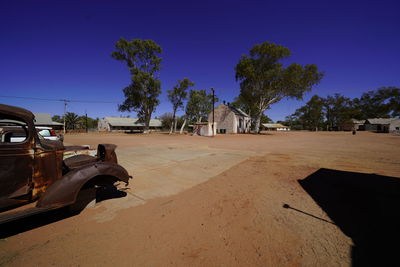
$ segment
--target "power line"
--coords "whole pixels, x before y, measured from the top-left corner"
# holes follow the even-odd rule
[[[41,98],[30,97],[14,96],[10,96],[0,95],[0,97],[6,98],[10,98],[27,99],[33,100],[48,101],[67,102],[87,103],[94,103],[113,104],[118,104],[121,102],[105,101],[100,101],[82,100],[77,100],[59,99]]]

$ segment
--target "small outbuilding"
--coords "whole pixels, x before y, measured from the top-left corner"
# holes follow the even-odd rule
[[[211,122],[198,122],[191,125],[193,128],[193,134],[191,135],[204,136],[215,136],[217,127],[216,128],[217,123],[214,123],[214,128]]]
[[[63,127],[63,123],[56,122],[51,119],[51,114],[47,113],[34,113],[35,118],[34,125],[40,127],[50,127],[53,129],[57,130],[61,130]]]
[[[216,133],[220,134],[224,134],[249,133],[251,125],[251,120],[250,116],[238,108],[233,107],[229,104],[222,103],[215,108],[214,113],[214,121],[216,124]],[[213,119],[212,111],[208,116],[208,121],[212,123]]]
[[[140,123],[138,118],[118,117],[104,117],[103,119],[99,120],[98,126],[98,130],[101,131],[121,132],[128,131],[143,131],[145,126],[145,124],[141,122]],[[157,119],[152,119],[150,120],[150,124],[149,126],[150,130],[161,130],[162,126],[161,120]]]
[[[383,133],[388,133],[392,122],[393,121],[397,119],[389,118],[370,118],[372,119],[367,119],[365,122],[364,127],[366,131],[371,131]]]
[[[262,129],[269,131],[290,131],[290,127],[283,125],[279,123],[264,123],[260,125],[262,125]]]
[[[354,129],[358,131],[363,130],[364,130],[365,126],[364,127],[365,121],[366,120],[360,120],[352,119],[349,121],[344,123],[340,123],[337,128],[337,130],[342,131],[351,131]]]

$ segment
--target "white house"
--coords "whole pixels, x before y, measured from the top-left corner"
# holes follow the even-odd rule
[[[216,107],[214,111],[214,121],[216,124],[216,132],[219,133],[250,133],[251,120],[250,116],[238,108],[232,106],[228,104],[221,104]],[[208,121],[212,123],[213,120],[212,115],[213,117],[212,111],[208,116]]]

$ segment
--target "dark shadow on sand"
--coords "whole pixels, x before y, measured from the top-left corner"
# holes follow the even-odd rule
[[[400,178],[391,177],[379,175],[350,172],[327,169],[320,169],[304,179],[298,181],[305,190],[327,214],[333,222],[340,228],[343,233],[352,238],[354,245],[352,248],[352,266],[400,266],[400,258],[398,257],[400,246]]]

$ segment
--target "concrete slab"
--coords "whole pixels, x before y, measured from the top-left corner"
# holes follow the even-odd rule
[[[134,177],[127,190],[128,196],[123,198],[105,201],[96,205],[96,209],[102,208],[105,210],[94,219],[99,222],[110,220],[116,216],[118,210],[142,204],[151,199],[173,195],[190,188],[200,183],[204,182],[252,156],[259,155],[256,152],[220,149],[211,148],[204,146],[194,146],[188,145],[184,146],[174,145],[169,146],[157,146],[133,147],[117,150],[118,161]]]

